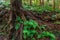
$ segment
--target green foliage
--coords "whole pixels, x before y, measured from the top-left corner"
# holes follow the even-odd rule
[[[24,36],[25,39],[29,37],[30,38],[34,36],[35,35],[37,35],[37,31],[34,29],[36,29],[38,25],[37,22],[36,22],[33,20],[28,20],[30,21],[25,21],[24,24],[24,28],[23,32]]]
[[[55,40],[55,35],[53,33],[49,32],[47,32],[43,31],[42,34],[38,35],[38,38],[50,37],[50,40]]]
[[[20,23],[23,23],[23,20],[18,16],[17,15],[16,21]]]
[[[32,40],[37,40],[34,38],[32,38]]]
[[[30,37],[31,38],[33,39],[32,37],[35,35],[37,35],[37,38],[50,37],[50,40],[55,40],[55,35],[54,34],[50,32],[46,32],[44,31],[40,34],[38,34],[38,33],[35,29],[35,27],[36,29],[38,25],[35,21],[31,20],[29,21],[25,21],[24,26],[25,24],[23,32],[24,36],[25,39]],[[46,25],[41,25],[40,28],[41,32],[43,28],[44,29],[45,29]],[[34,25],[33,27],[34,23],[36,23],[35,26]],[[30,28],[34,28],[33,30]],[[34,40],[35,40],[36,39],[34,39]]]
[[[6,6],[7,6],[11,3],[7,2],[3,2],[2,4]]]
[[[31,5],[24,5],[23,7],[24,9],[33,11],[40,12],[40,13],[43,12],[43,8],[35,5],[29,6]]]
[[[60,22],[58,21],[56,22],[53,23],[55,24],[60,24]]]
[[[53,10],[52,6],[44,5],[44,11],[49,12],[53,11],[54,9]]]
[[[50,37],[50,40],[55,40],[55,35],[53,33],[49,32],[47,32],[41,29],[45,29],[46,25],[43,25],[39,26],[37,22],[33,20],[28,20],[30,21],[27,20],[23,22],[23,20],[18,16],[16,19],[17,22],[20,22],[15,25],[15,28],[17,31],[20,26],[20,23],[23,23],[24,25],[23,32],[23,36],[24,40],[26,40],[26,38],[32,38],[30,39],[35,40],[37,39],[33,38],[36,34],[37,38]],[[41,31],[43,32],[39,34],[36,29],[39,28],[40,30]],[[11,39],[14,40],[14,37]]]
[[[46,26],[47,25],[41,25],[40,28],[41,30],[45,30]]]
[[[56,12],[60,13],[60,9],[59,8],[55,8],[55,12]]]
[[[46,30],[46,25],[41,25],[40,28],[42,32],[41,34],[38,34],[37,38],[39,38],[50,37],[50,40],[55,40],[55,35],[52,33],[47,31],[43,31]],[[42,30],[43,29],[45,30]]]
[[[14,36],[13,35],[12,40],[15,40]]]
[[[23,5],[23,8],[27,10],[31,8],[30,7],[29,5]]]
[[[27,29],[23,30],[25,40],[27,38],[31,38],[35,35],[37,35],[37,31],[35,30],[25,30]]]
[[[35,28],[38,26],[37,22],[36,22],[33,20],[28,20],[30,21],[26,21],[25,20],[24,25],[29,26]]]
[[[10,5],[10,1],[6,1],[8,2],[1,2],[0,5],[2,5],[2,6],[6,8],[4,9],[10,10],[11,6]],[[2,7],[1,6],[1,8],[2,8]]]
[[[31,20],[30,21],[26,21],[25,20],[24,25],[26,25],[34,27],[38,26],[38,25],[35,21]]]
[[[23,5],[23,8],[27,10],[35,11],[41,14],[42,13],[45,11],[46,12],[59,12],[60,14],[60,9],[57,8],[53,9],[53,7],[46,4],[43,6],[39,6],[35,5],[29,6],[31,5]]]
[[[15,28],[17,31],[20,27],[20,24],[17,23],[15,26]]]
[[[51,18],[51,20],[56,20],[56,15],[52,15]]]
[[[20,23],[23,23],[23,20],[18,16],[15,21],[16,21],[15,25],[15,29],[18,30],[20,27]]]

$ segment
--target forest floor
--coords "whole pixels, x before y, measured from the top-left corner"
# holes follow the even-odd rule
[[[33,12],[29,11],[28,12],[24,11],[21,12],[24,13],[26,18],[28,19],[32,19],[38,22],[39,25],[48,25],[46,27],[46,31],[52,31],[56,36],[56,40],[60,40],[60,18],[58,18],[58,16],[54,17],[56,18],[53,17],[52,19],[52,15],[58,15],[56,14],[58,13],[48,12],[50,13],[45,12],[42,14],[37,14],[37,12]],[[0,17],[1,18],[2,18],[0,21],[0,32],[2,32],[0,35],[3,34],[6,36],[5,32],[6,33],[7,32],[8,34],[7,30],[8,32],[9,28],[8,26],[7,28],[5,27],[9,20],[8,19],[9,15],[8,18],[6,15],[8,14],[4,14],[5,16]],[[49,38],[44,38],[42,39],[38,39],[41,40],[49,40]],[[2,39],[0,38],[2,40],[4,39]],[[26,14],[25,15],[25,13],[26,13]],[[6,28],[6,29],[5,30],[5,28]],[[3,37],[2,36],[2,38],[3,38]]]

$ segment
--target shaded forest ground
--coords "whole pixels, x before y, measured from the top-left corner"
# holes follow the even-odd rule
[[[7,38],[7,40],[11,40],[12,38],[14,38],[15,35],[15,40],[23,40],[23,37],[24,37],[22,33],[23,30],[24,24],[21,23],[21,25],[19,25],[20,26],[19,29],[16,31],[16,29],[15,29],[15,23],[17,22],[15,21],[17,17],[18,16],[21,17],[21,19],[23,19],[23,21],[26,21],[27,20],[29,21],[31,19],[37,22],[40,27],[41,25],[46,25],[46,28],[44,29],[44,31],[52,32],[56,36],[56,40],[60,40],[60,14],[58,12],[44,12],[42,14],[39,14],[36,11],[25,10],[26,9],[20,8],[20,5],[17,6],[17,4],[14,3],[12,3],[12,7],[13,7],[13,9],[11,8],[11,10],[6,10],[4,9],[4,11],[2,10],[2,11],[0,11],[2,13],[3,12],[3,14],[0,14],[0,26],[1,28],[0,29],[1,34],[0,35],[4,35],[2,36],[3,39],[4,39],[4,37],[6,37]],[[41,39],[37,39],[36,36],[34,36],[36,40],[50,40],[49,36],[47,39],[46,37],[43,38]],[[26,40],[31,40],[32,39],[27,37],[27,39]],[[37,30],[35,31],[40,32],[40,30],[37,28]],[[19,37],[18,35],[20,35]],[[43,31],[43,28],[42,28]],[[5,36],[3,37],[3,36]],[[20,8],[20,9],[19,9]],[[32,30],[32,29],[31,29]],[[23,37],[22,37],[23,36]]]
[[[53,15],[54,14],[57,15],[57,13],[54,13],[54,12],[49,12],[48,14],[47,12],[42,13],[41,15],[37,14],[37,12],[27,11],[26,10],[21,10],[21,13],[23,13],[24,15],[21,15],[23,19],[26,20],[25,18],[27,18],[27,19],[32,19],[35,20],[39,25],[48,25],[46,26],[46,30],[45,31],[50,31],[53,32],[56,35],[56,40],[60,40],[60,24],[59,23],[54,23],[54,22],[57,22],[57,21],[60,22],[60,18],[56,17],[56,19],[54,20],[51,19],[51,15]],[[9,14],[7,13],[7,14],[4,14],[5,16],[2,17],[2,21],[0,22],[0,27],[1,27],[1,24],[4,27],[0,28],[1,32],[4,32],[2,34],[4,33],[5,36],[8,34],[5,34],[7,32],[8,33],[9,31],[8,30],[10,30],[11,27],[9,28],[9,27],[7,27],[8,25],[7,23],[9,23],[8,19],[11,19],[11,16],[12,14]],[[38,40],[49,40],[49,38],[38,39]],[[11,13],[11,11],[9,13]],[[11,26],[11,24],[9,24]],[[9,15],[7,16],[7,15]],[[7,19],[5,20],[5,19]],[[47,14],[46,13],[47,13]],[[47,19],[46,19],[47,18]],[[11,20],[10,20],[11,21]],[[8,21],[8,22],[7,21]],[[7,22],[7,23],[6,22]],[[7,25],[6,25],[7,24]],[[8,35],[9,35],[9,34]]]

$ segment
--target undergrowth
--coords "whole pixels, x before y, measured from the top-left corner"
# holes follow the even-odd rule
[[[25,10],[29,10],[38,12],[40,14],[44,12],[56,12],[60,13],[60,9],[57,8],[53,9],[52,6],[45,5],[42,7],[43,6],[32,5],[32,6],[25,4],[27,5],[23,5],[23,7]]]
[[[35,36],[39,39],[46,37],[50,37],[50,40],[55,40],[55,36],[52,32],[44,31],[46,29],[46,25],[43,25],[39,26],[37,22],[31,19],[28,21],[29,20],[24,21],[18,16],[16,19],[17,22],[15,26],[15,28],[17,31],[20,26],[20,23],[23,23],[24,25],[23,32],[23,36],[24,40],[28,39],[26,38],[31,38],[33,40],[37,40],[33,37]],[[40,31],[38,32],[37,33],[38,28],[37,30],[38,27]],[[40,32],[42,33],[39,33]],[[13,36],[13,38],[14,38],[14,37]]]

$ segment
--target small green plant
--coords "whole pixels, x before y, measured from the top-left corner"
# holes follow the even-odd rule
[[[23,20],[18,16],[17,15],[16,21],[20,23],[23,23]]]
[[[41,25],[40,28],[41,32],[42,31],[46,29],[46,25]]]
[[[23,32],[24,36],[24,39],[29,38],[31,38],[35,35],[37,35],[37,33],[36,29],[38,25],[34,20],[28,20],[30,21],[25,21],[24,24],[24,28]]]
[[[23,23],[23,20],[18,16],[15,21],[16,21],[15,25],[15,29],[18,30],[20,27],[20,23]]]
[[[29,21],[25,21],[24,24],[25,25],[33,27],[34,29],[38,26],[37,22],[33,21],[35,20],[31,20]]]
[[[55,40],[55,36],[52,32],[44,31],[45,29],[46,31],[46,25],[41,25],[40,27],[41,33],[40,35],[39,33],[37,38],[39,38],[50,37],[50,40]]]
[[[15,28],[17,31],[20,27],[20,24],[18,22],[15,26]]]

